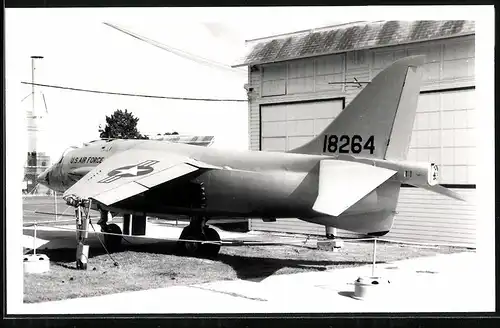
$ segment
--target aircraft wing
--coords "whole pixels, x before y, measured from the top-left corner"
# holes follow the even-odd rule
[[[339,160],[320,160],[318,196],[313,206],[313,210],[333,216],[338,216],[391,177],[396,174],[397,171],[392,170],[359,163]]]
[[[220,169],[219,167],[213,166],[187,157],[169,153],[147,150],[140,150],[130,149],[114,155],[104,161],[89,172],[63,194],[63,198],[73,195],[83,199],[87,199],[91,198],[108,206],[122,200],[144,192],[156,186],[167,182],[200,169]]]

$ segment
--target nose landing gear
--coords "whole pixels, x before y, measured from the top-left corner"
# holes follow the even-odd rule
[[[70,197],[70,198],[66,200],[68,204],[76,207],[75,211],[76,225],[76,238],[77,242],[76,263],[76,268],[80,270],[86,270],[88,261],[89,247],[86,243],[88,236],[88,227],[90,220],[89,213],[90,205],[90,201],[86,200],[82,200]]]

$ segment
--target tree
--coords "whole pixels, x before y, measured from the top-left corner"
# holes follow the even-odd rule
[[[144,135],[141,135],[137,129],[137,124],[140,119],[135,117],[131,112],[128,112],[126,108],[125,111],[118,109],[110,116],[106,116],[106,124],[103,129],[100,125],[99,128],[100,138],[109,138],[132,139],[148,139],[148,137]]]

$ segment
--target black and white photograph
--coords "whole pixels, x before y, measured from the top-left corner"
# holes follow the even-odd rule
[[[212,314],[321,313],[335,314],[390,313],[450,313],[495,312],[494,127],[494,10],[492,6],[341,6],[337,7],[169,7],[145,8],[9,8],[5,9],[6,233],[6,315]]]

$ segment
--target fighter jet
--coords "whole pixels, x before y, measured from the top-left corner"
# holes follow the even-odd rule
[[[271,221],[281,218],[295,218],[309,222],[351,231],[378,236],[386,234],[392,227],[401,184],[408,184],[463,201],[462,197],[438,184],[438,166],[434,163],[407,162],[407,157],[420,89],[422,56],[413,56],[398,60],[377,75],[319,135],[299,148],[286,152],[244,151],[225,150],[153,140],[99,140],[82,147],[68,149],[57,162],[38,177],[39,182],[54,190],[62,192],[67,203],[76,207],[87,201],[92,209],[100,211],[102,231],[128,235],[145,234],[146,217],[162,217],[168,215],[184,215],[190,218],[190,224],[184,228],[180,237],[182,249],[190,254],[215,256],[220,250],[220,238],[216,230],[208,226],[211,219],[260,218]],[[108,224],[108,212],[123,214],[125,221],[122,232],[116,224]],[[120,243],[120,238],[108,238],[106,243]],[[213,241],[204,244],[198,241]]]

